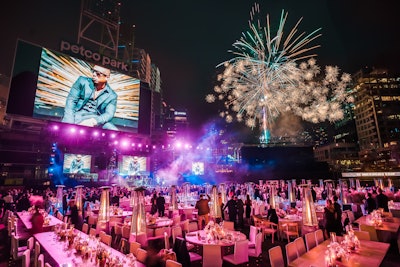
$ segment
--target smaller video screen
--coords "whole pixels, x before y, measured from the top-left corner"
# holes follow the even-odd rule
[[[192,165],[192,171],[193,175],[204,175],[204,162],[193,162]]]
[[[91,160],[92,156],[90,155],[77,154],[73,154],[66,153],[64,156],[63,173],[70,174],[89,174],[91,170]]]
[[[145,157],[135,156],[131,156],[123,155],[121,158],[120,165],[119,163],[120,169],[120,174],[124,175],[133,176],[137,176],[141,175],[147,171],[147,158]]]

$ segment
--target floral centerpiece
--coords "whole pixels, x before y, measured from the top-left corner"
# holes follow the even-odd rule
[[[212,241],[224,239],[227,235],[224,229],[218,224],[214,223],[214,221],[211,221],[205,226],[204,231],[206,235],[206,240],[208,241]]]
[[[377,226],[381,226],[382,224],[382,214],[379,210],[375,210],[371,212],[370,216],[370,220],[373,225]]]
[[[109,253],[105,248],[99,247],[98,248],[96,252],[96,263],[98,263],[100,267],[106,266],[104,265],[106,264],[108,257],[109,259]]]
[[[147,224],[151,225],[156,223],[156,221],[157,217],[148,213],[147,212],[146,217]]]

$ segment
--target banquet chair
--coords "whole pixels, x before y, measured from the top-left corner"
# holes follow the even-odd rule
[[[374,226],[367,225],[363,224],[361,224],[360,227],[360,231],[365,231],[369,232],[371,242],[372,241],[379,241],[377,236],[377,232]]]
[[[313,233],[315,233],[316,245],[318,245],[324,242],[324,235],[322,230],[320,229],[317,230]]]
[[[228,262],[234,265],[238,265],[241,264],[246,263],[249,261],[248,248],[248,240],[239,240],[241,241],[236,241],[234,247],[234,252],[235,253],[224,256],[223,255],[223,260]]]
[[[30,249],[26,249],[23,253],[22,258],[22,267],[30,267],[30,254],[31,250]]]
[[[198,225],[198,223],[194,221],[193,222],[189,222],[189,224],[188,228],[189,232],[199,231],[197,230],[199,230]]]
[[[84,223],[82,226],[82,232],[86,234],[88,234],[89,226],[87,223]]]
[[[102,230],[98,232],[100,233],[99,234],[100,240],[102,237],[102,236],[106,235],[106,232]]]
[[[44,267],[44,256],[45,255],[41,254],[38,256],[37,263],[37,267]]]
[[[261,232],[256,235],[256,240],[255,247],[253,248],[249,248],[248,251],[248,256],[250,257],[257,258],[257,262],[260,257],[262,253],[262,246],[263,232],[262,234]]]
[[[19,246],[19,240],[15,235],[15,233],[12,233],[11,236],[11,252],[13,259],[14,260],[18,260],[22,258],[23,256],[23,252],[31,247],[33,247],[33,237],[29,238],[28,241],[27,246]],[[31,244],[32,242],[32,246]]]
[[[262,231],[265,239],[266,234],[267,235],[271,235],[272,243],[273,245],[274,243],[275,233],[279,232],[278,231],[278,225],[272,222],[266,221],[264,219],[262,226],[263,224]]]
[[[355,236],[360,240],[371,240],[370,235],[370,233],[366,231],[353,231]]]
[[[119,246],[120,248],[120,244],[122,236],[122,225],[120,224],[116,224],[114,227],[114,235],[113,246],[118,248]]]
[[[305,234],[305,240],[307,251],[309,251],[313,248],[316,247],[317,243],[315,235],[315,232],[312,232]]]
[[[41,248],[40,243],[36,241],[35,243],[34,254],[34,267],[37,267],[38,265],[38,258],[40,254]]]
[[[112,240],[112,236],[107,234],[103,234],[100,238],[100,241],[105,244],[109,246],[111,246]]]
[[[168,259],[167,261],[166,259],[166,262],[165,267],[182,267],[182,264],[176,261]]]
[[[141,244],[135,241],[131,241],[133,242],[129,242],[129,253],[132,253],[135,257],[137,256],[137,252],[140,247],[141,249]]]
[[[227,230],[233,231],[235,230],[234,226],[234,222],[224,220],[222,223],[222,228],[226,229]]]
[[[188,233],[189,231],[189,220],[187,219],[188,220],[181,221],[180,225],[182,229],[185,233]]]
[[[285,266],[283,256],[282,249],[279,245],[269,249],[268,253],[269,255],[270,263],[271,267],[283,267]]]
[[[122,229],[122,237],[128,240],[130,239],[131,229],[131,227],[129,226],[123,226]]]
[[[96,237],[96,229],[94,228],[90,228],[89,233],[90,236]]]
[[[183,237],[183,232],[181,226],[175,226],[171,228],[172,236],[172,242],[174,245],[176,237]],[[187,242],[187,248],[189,251],[195,248],[195,245]]]
[[[298,223],[286,223],[282,225],[283,229],[283,235],[287,237],[288,243],[290,242],[290,237],[299,237]]]
[[[92,227],[96,226],[98,218],[97,216],[89,216],[88,219],[88,224],[90,228],[94,228]]]
[[[249,248],[253,248],[255,247],[256,237],[256,236],[258,232],[258,230],[256,226],[250,225],[249,238],[249,243],[248,241]]]
[[[146,261],[147,255],[147,251],[141,248],[138,248],[137,251],[137,255],[136,257],[137,261],[142,262],[140,263],[145,263]]]
[[[120,247],[119,246],[119,251],[124,254],[127,254],[128,250],[129,242],[127,239],[123,238],[121,238]]]
[[[203,247],[203,262],[202,267],[220,267],[222,266],[221,249],[219,245],[208,244],[204,244]]]
[[[164,232],[164,248],[169,250],[170,248],[170,238],[167,232]]]
[[[305,240],[301,237],[299,237],[295,239],[294,242],[296,245],[298,256],[299,257],[306,253],[306,249],[304,241]]]
[[[292,242],[289,243],[285,245],[285,246],[287,262],[288,265],[293,261],[297,259],[298,257],[298,255],[296,243]]]

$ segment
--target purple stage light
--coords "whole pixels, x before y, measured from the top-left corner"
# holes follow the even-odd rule
[[[92,135],[97,137],[99,134],[99,132],[98,131],[94,131],[93,133],[94,134]]]
[[[85,133],[85,130],[84,129],[80,129],[79,132],[81,135]]]
[[[107,134],[104,133],[102,133],[102,137],[103,137]]]
[[[71,133],[75,133],[76,132],[76,128],[75,127],[71,127],[70,130]]]
[[[142,144],[138,144],[138,147],[142,147]]]
[[[118,145],[118,141],[116,139],[114,142],[114,145]]]
[[[58,125],[54,125],[53,128],[53,130],[58,130],[59,128],[59,126]]]
[[[131,146],[134,147],[135,147],[135,143],[132,143]]]
[[[125,140],[123,142],[122,140],[121,146],[123,147],[127,147],[129,144],[129,142]]]
[[[153,145],[152,148],[155,149],[156,147],[157,146]]]
[[[179,142],[178,142],[174,145],[178,148],[181,148],[182,144]]]
[[[116,134],[112,133],[111,136],[111,138],[115,138],[116,136]]]

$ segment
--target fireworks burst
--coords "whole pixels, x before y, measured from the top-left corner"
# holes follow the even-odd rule
[[[230,51],[235,57],[220,64],[224,66],[224,71],[218,77],[219,85],[214,88],[215,94],[206,95],[206,101],[211,104],[217,99],[224,102],[226,111],[219,114],[229,123],[235,118],[239,121],[244,121],[248,127],[254,128],[259,124],[265,131],[283,113],[290,112],[300,117],[304,120],[316,123],[327,120],[336,121],[343,117],[342,103],[351,100],[345,88],[351,79],[349,74],[344,73],[340,76],[338,67],[327,66],[323,75],[321,69],[316,63],[315,54],[309,53],[320,45],[310,46],[310,43],[320,36],[318,29],[309,34],[303,33],[298,34],[298,27],[302,19],[301,18],[286,36],[284,32],[284,27],[288,14],[282,11],[279,25],[275,33],[271,30],[269,14],[266,19],[266,25],[261,25],[260,20],[254,18],[260,13],[258,4],[255,4],[250,14],[249,30],[241,35],[243,36],[233,44],[234,50]]]

